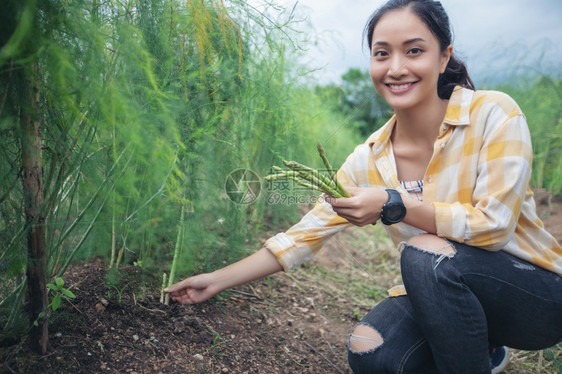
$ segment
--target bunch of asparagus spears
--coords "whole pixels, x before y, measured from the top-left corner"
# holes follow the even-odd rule
[[[318,142],[317,146],[319,154],[326,168],[328,177],[317,170],[301,164],[295,161],[283,161],[284,165],[289,168],[289,171],[273,165],[273,169],[276,173],[268,176],[264,179],[271,181],[286,179],[290,179],[304,187],[322,192],[337,198],[342,197],[352,197],[338,181],[335,173],[320,142]]]

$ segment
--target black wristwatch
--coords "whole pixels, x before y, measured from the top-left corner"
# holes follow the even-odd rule
[[[406,208],[403,202],[399,192],[393,189],[385,189],[388,194],[388,200],[383,206],[381,212],[381,220],[383,224],[387,225],[391,225],[402,221],[406,214]]]

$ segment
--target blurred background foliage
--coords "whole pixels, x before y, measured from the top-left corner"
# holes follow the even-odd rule
[[[356,145],[388,120],[392,111],[375,92],[367,72],[352,68],[338,82],[321,86],[306,77],[306,67],[298,66],[297,57],[306,45],[307,35],[297,30],[292,10],[267,3],[259,10],[243,0],[136,0],[28,1],[8,0],[0,14],[0,244],[0,322],[4,334],[20,334],[31,322],[21,311],[25,304],[26,270],[29,264],[27,237],[37,223],[45,228],[46,267],[46,281],[62,276],[70,262],[100,255],[113,270],[131,262],[147,273],[160,274],[169,270],[180,222],[184,235],[177,272],[180,276],[213,269],[238,259],[259,248],[268,235],[285,229],[302,214],[298,204],[268,204],[265,184],[254,204],[235,204],[225,192],[226,175],[238,169],[250,169],[262,178],[283,159],[292,159],[320,169],[321,162],[316,153],[316,142],[321,140],[333,164],[339,166]],[[562,92],[560,77],[536,74],[499,83],[496,87],[512,95],[526,113],[535,144],[533,187],[562,191]],[[22,143],[22,113],[28,113],[39,126],[44,200],[40,208],[41,222],[31,221],[25,216],[22,165],[26,155]]]

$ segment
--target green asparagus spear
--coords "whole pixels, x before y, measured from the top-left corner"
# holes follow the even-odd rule
[[[331,179],[335,185],[337,190],[338,190],[343,197],[352,197],[339,182],[338,182],[336,174],[333,169],[326,155],[322,145],[319,141],[317,144],[318,151],[321,158],[329,174]]]
[[[273,166],[273,170],[277,173],[267,176],[265,179],[269,181],[284,179],[292,179],[297,183],[307,188],[320,191],[328,194],[337,198],[342,197],[352,197],[337,180],[336,175],[330,163],[320,142],[318,142],[318,151],[330,177],[325,176],[317,170],[294,161],[282,161],[290,170],[285,170],[277,166]]]

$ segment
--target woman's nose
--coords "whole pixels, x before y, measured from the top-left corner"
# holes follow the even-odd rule
[[[396,56],[391,59],[388,72],[388,75],[393,77],[400,76],[404,74],[406,70],[407,59],[406,59],[401,56]]]

